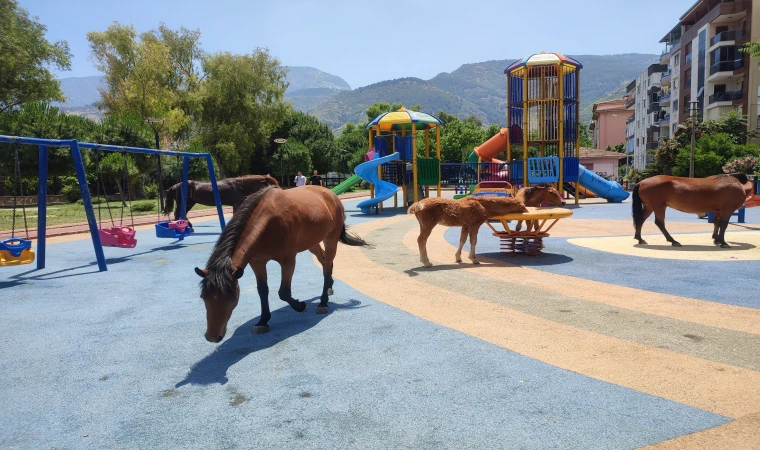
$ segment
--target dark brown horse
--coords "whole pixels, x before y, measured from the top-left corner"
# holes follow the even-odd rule
[[[413,204],[408,210],[408,214],[415,214],[420,226],[420,233],[418,239],[418,244],[420,255],[420,260],[426,268],[433,266],[427,255],[426,242],[434,227],[439,224],[447,226],[461,226],[460,244],[455,254],[455,262],[461,262],[461,251],[469,235],[470,245],[469,258],[473,264],[478,264],[475,249],[477,242],[477,236],[480,226],[486,222],[489,218],[511,213],[527,212],[526,208],[520,201],[510,197],[482,197],[471,196],[457,200],[442,198],[428,198]]]
[[[278,186],[277,180],[268,175],[248,175],[234,178],[226,178],[218,181],[217,184],[222,204],[233,207],[233,214],[248,196],[267,186]],[[210,206],[216,206],[211,183],[192,180],[188,180],[188,196],[186,204],[186,212],[189,212],[194,205],[199,204]],[[174,200],[177,204],[174,214],[175,220],[180,219],[181,197],[181,183],[177,183],[169,188],[166,193],[166,202],[163,214],[169,214],[174,207]]]
[[[565,206],[566,202],[562,198],[558,191],[551,185],[542,184],[534,186],[521,188],[514,197],[522,202],[527,207],[539,207],[545,204],[552,206]],[[533,221],[526,221],[528,231],[539,225]],[[516,231],[521,231],[523,221],[518,221],[515,228]]]
[[[743,205],[747,197],[752,195],[752,184],[745,174],[723,174],[704,178],[687,178],[661,175],[648,178],[635,185],[633,191],[632,212],[636,238],[639,244],[646,244],[641,235],[641,229],[645,220],[654,212],[655,216],[655,223],[668,241],[674,246],[682,246],[665,229],[665,213],[667,206],[686,213],[699,214],[713,212],[715,216],[714,228],[712,240],[723,248],[730,247],[725,241],[725,232],[731,215]]]
[[[367,245],[363,240],[348,233],[346,229],[344,207],[336,195],[329,190],[316,186],[308,186],[284,191],[274,186],[268,186],[247,198],[222,232],[204,270],[195,267],[195,271],[201,278],[201,293],[207,312],[207,328],[205,337],[208,341],[218,343],[224,338],[228,321],[238,302],[240,292],[238,280],[243,274],[245,266],[250,265],[255,275],[261,303],[261,318],[252,331],[257,334],[265,333],[269,330],[268,323],[271,317],[268,299],[269,292],[266,265],[269,260],[277,261],[281,267],[281,283],[278,293],[280,299],[286,302],[299,313],[307,310],[307,304],[291,297],[291,285],[298,253],[308,250],[317,257],[323,268],[324,284],[316,314],[328,313],[328,295],[332,294],[333,280],[332,276],[333,264],[338,242],[353,246]]]

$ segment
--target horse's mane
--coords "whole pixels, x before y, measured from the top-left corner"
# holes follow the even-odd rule
[[[717,179],[725,178],[730,177],[737,179],[741,184],[746,184],[749,180],[746,174],[744,173],[730,173],[728,174],[721,174],[710,177],[710,178]]]
[[[236,284],[232,264],[232,256],[241,235],[245,229],[249,219],[263,197],[273,189],[280,189],[276,186],[268,186],[247,197],[222,232],[216,244],[206,265],[208,275],[201,280],[200,285],[203,297],[211,292],[226,295],[234,294]]]
[[[266,186],[279,186],[279,183],[272,177],[268,175],[245,175],[234,179],[235,184],[244,192],[248,192],[252,193]]]

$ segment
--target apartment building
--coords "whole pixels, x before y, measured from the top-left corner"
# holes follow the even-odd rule
[[[744,43],[760,39],[760,24],[760,13],[760,3],[749,0],[703,0],[695,3],[679,20],[680,34],[680,60],[678,92],[681,107],[678,113],[678,122],[686,121],[694,107],[702,120],[716,120],[731,111],[736,111],[748,116],[748,128],[758,129],[758,104],[760,100],[760,72],[756,61],[751,61],[749,55],[739,50]]]
[[[643,170],[650,161],[646,151],[657,147],[659,138],[671,138],[679,124],[689,120],[693,110],[701,120],[717,120],[732,110],[748,116],[748,129],[760,129],[760,69],[748,54],[739,51],[744,43],[760,40],[760,0],[699,0],[680,18],[678,24],[659,41],[666,45],[659,64],[654,64],[627,86],[624,105],[635,113],[626,121],[626,151],[633,156],[633,167]]]
[[[633,167],[637,169],[644,169],[648,163],[652,163],[652,158],[647,156],[647,151],[658,147],[660,135],[660,117],[662,110],[660,104],[661,84],[662,76],[668,72],[668,65],[656,63],[650,65],[640,76],[626,87],[628,92],[623,101],[628,110],[633,110],[633,114],[630,118],[626,128],[627,146],[627,151],[633,154]]]
[[[605,149],[609,146],[613,147],[626,142],[626,120],[631,116],[632,112],[626,109],[625,100],[620,99],[595,103],[593,106],[592,121],[589,127],[594,145],[594,149]]]

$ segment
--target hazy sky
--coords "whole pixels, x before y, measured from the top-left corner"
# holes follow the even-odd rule
[[[186,27],[201,30],[203,48],[207,51],[249,52],[257,47],[266,47],[286,65],[311,66],[342,77],[354,88],[384,80],[410,76],[429,79],[441,72],[449,72],[466,63],[521,57],[544,50],[573,54],[660,53],[664,45],[658,43],[695,0],[504,0],[371,1],[324,0],[318,1],[282,0],[18,0],[21,5],[48,27],[48,40],[67,40],[74,57],[71,71],[62,73],[60,77],[98,75],[90,60],[86,32],[93,30],[104,30],[114,21],[135,25],[138,31],[148,31],[163,21],[172,28]]]

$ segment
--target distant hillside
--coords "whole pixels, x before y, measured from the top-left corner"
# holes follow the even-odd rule
[[[436,112],[443,110],[465,116],[474,115],[484,120],[487,118],[487,114],[473,103],[446,90],[442,89],[430,82],[415,78],[405,78],[389,81],[385,81],[354,90],[341,92],[326,102],[313,109],[310,113],[336,128],[349,121],[354,122],[366,121],[365,109],[376,102],[401,103],[407,106],[420,105],[424,111]]]
[[[100,95],[97,88],[105,84],[103,76],[89,76],[87,77],[76,77],[64,78],[60,80],[61,84],[61,89],[68,100],[64,103],[53,103],[53,106],[62,107],[80,107],[92,105],[100,99]]]
[[[335,90],[351,90],[350,85],[340,77],[324,72],[312,67],[298,66],[287,66],[288,72],[287,79],[290,84],[287,92],[291,92],[306,89],[325,88]]]
[[[503,72],[514,60],[498,60],[463,65],[451,73],[442,73],[428,81],[408,78],[382,82],[351,91],[341,93],[310,111],[323,121],[335,127],[339,127],[348,121],[364,120],[363,111],[375,101],[397,102],[408,106],[419,104],[425,112],[436,113],[441,110],[463,117],[473,114],[485,121],[504,125],[506,121],[506,83]],[[591,117],[591,104],[608,93],[616,90],[640,74],[649,64],[657,59],[657,55],[643,54],[623,54],[619,55],[584,55],[572,56],[584,65],[581,75],[581,121],[589,122]]]

